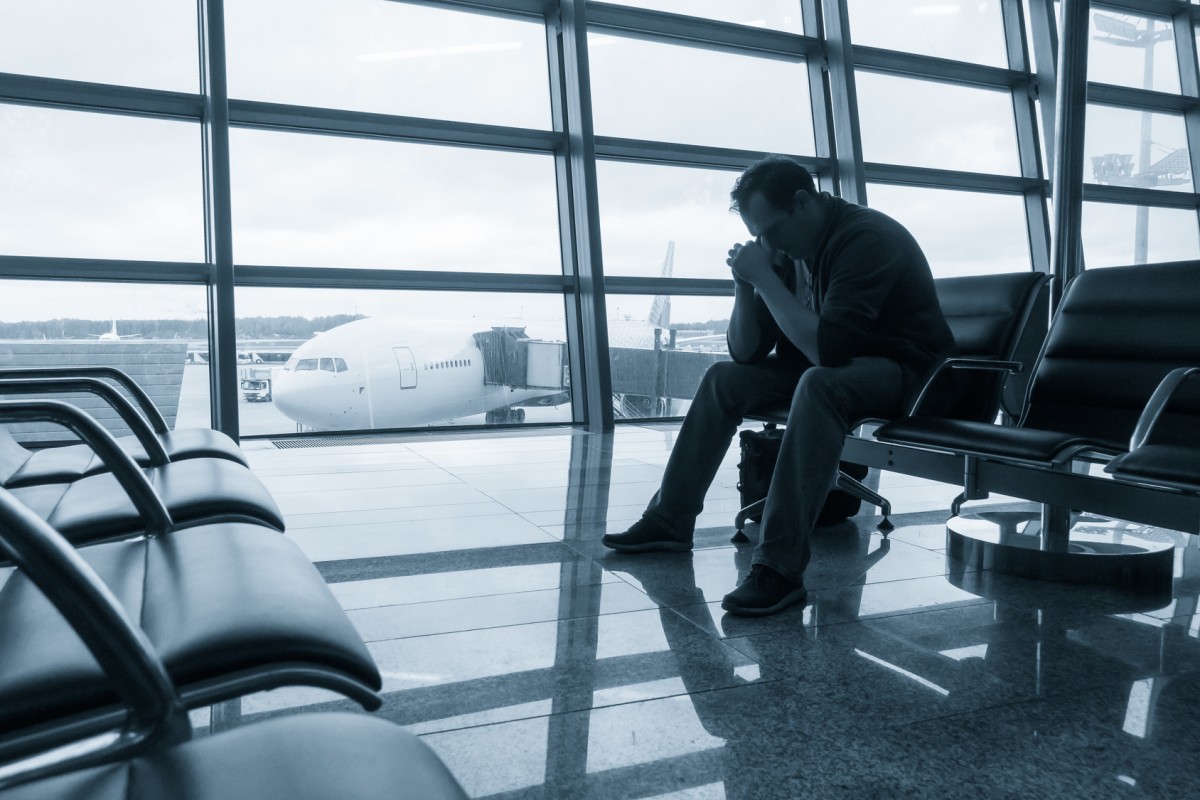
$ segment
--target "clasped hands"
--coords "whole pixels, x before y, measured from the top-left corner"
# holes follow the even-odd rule
[[[764,280],[775,275],[773,267],[774,253],[764,247],[755,239],[744,243],[735,243],[728,252],[727,265],[731,268],[735,281],[749,284],[757,288]]]

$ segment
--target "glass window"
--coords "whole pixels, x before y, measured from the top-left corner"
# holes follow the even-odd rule
[[[800,34],[804,32],[799,0],[739,0],[735,4],[724,0],[620,0],[619,4],[628,6],[709,19]]]
[[[204,261],[200,133],[198,124],[0,104],[0,247],[0,253],[12,255],[190,261]]]
[[[444,426],[572,421],[565,341],[565,315],[562,295],[546,294],[291,289],[239,287],[236,296],[240,328],[253,319],[258,337],[290,352],[294,369],[271,366],[271,402],[243,404],[240,408],[241,434],[250,435]],[[250,347],[239,336],[239,348]],[[468,361],[469,368],[451,369]]]
[[[1170,20],[1107,10],[1094,10],[1091,15],[1090,38],[1088,49],[1088,80],[1098,82],[1175,93],[1180,92],[1179,74],[1173,39],[1173,27]]]
[[[126,372],[150,395],[170,427],[210,427],[211,419],[209,395],[206,291],[202,286],[56,281],[0,280],[0,350],[5,367],[114,366]],[[94,414],[114,435],[123,436],[132,433],[106,403],[91,396],[74,394],[62,398]],[[28,441],[74,438],[57,426],[39,424],[20,427]]]
[[[739,173],[728,171],[602,161],[597,164],[600,215],[605,274],[643,277],[730,278],[729,269],[725,264],[726,252],[733,243],[746,240],[749,236],[738,215],[730,211],[730,190]]]
[[[377,0],[261,0],[226,4],[229,93],[233,98],[546,129],[550,127],[549,85],[544,27],[539,23]]]
[[[0,72],[4,72],[195,93],[199,87],[197,13],[195,0],[39,0],[0,0]]]
[[[803,63],[733,54],[711,50],[591,33],[588,40],[595,131],[599,135],[807,155],[815,153],[807,71]]]
[[[725,335],[733,302],[733,297],[709,297],[622,295],[606,296],[614,410],[617,419],[628,419],[681,416],[686,413],[705,370],[715,361],[728,359]]]
[[[1082,209],[1082,236],[1085,264],[1088,268],[1199,259],[1200,255],[1200,233],[1198,229],[1196,212],[1191,210],[1104,203],[1084,202]]]
[[[879,184],[869,184],[868,189],[869,205],[891,216],[909,229],[923,249],[935,277],[943,277],[1023,271],[1029,270],[1031,265],[1023,198],[1017,195],[995,194]]]
[[[849,0],[850,27],[852,39],[857,44],[1000,67],[1008,67],[1000,0],[965,3],[940,3],[927,0]]]
[[[1151,112],[1090,104],[1086,108],[1085,142],[1084,151],[1088,159],[1085,165],[1085,182],[1164,189],[1176,191],[1192,191],[1192,182],[1183,115]]]
[[[554,162],[551,156],[324,136],[234,129],[231,133],[234,251],[238,263],[302,266],[360,267],[545,274],[561,272]]]
[[[1007,92],[966,87],[858,70],[856,77],[864,157],[866,161],[924,167],[1010,175],[1019,175],[1019,162],[1011,98]]]

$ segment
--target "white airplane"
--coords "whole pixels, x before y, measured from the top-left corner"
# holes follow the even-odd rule
[[[95,338],[99,341],[119,341],[124,339],[139,338],[143,335],[139,333],[122,335],[117,332],[117,328],[116,319],[114,318],[111,323],[110,331],[102,334],[90,334],[90,338]]]
[[[559,403],[564,396],[562,363],[566,362],[561,343],[533,340],[542,374],[534,377],[540,388],[515,388],[504,383],[485,381],[485,357],[474,335],[448,334],[431,327],[417,329],[411,321],[392,318],[368,318],[347,323],[319,334],[296,349],[283,368],[274,370],[272,394],[277,410],[308,429],[321,431],[416,427],[437,424],[473,415],[486,414],[488,422],[522,422],[525,415],[521,405]],[[524,375],[512,377],[507,383],[529,384]]]

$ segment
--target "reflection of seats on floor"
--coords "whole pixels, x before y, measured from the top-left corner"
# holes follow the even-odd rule
[[[128,374],[114,367],[0,368],[0,395],[29,394],[40,396],[80,393],[95,395],[107,403],[133,433],[116,440],[142,466],[160,465],[164,460],[179,461],[194,458],[219,458],[246,464],[245,458],[235,441],[221,432],[206,428],[180,428],[172,431],[151,398]],[[0,460],[7,466],[17,466],[6,479],[9,486],[71,480],[104,471],[105,467],[86,444],[49,447],[32,451],[20,446],[7,431],[0,430]],[[127,393],[132,402],[111,384],[110,380]]]
[[[1003,411],[1006,416],[1019,405],[1024,386],[1018,377],[1006,383],[1006,375],[1020,369],[1020,364],[1032,360],[1044,337],[1048,312],[1048,275],[1034,272],[936,279],[935,285],[941,307],[955,339],[957,355],[943,363],[935,374],[935,379],[953,370],[964,376],[956,405],[943,413],[947,418],[991,422]],[[837,477],[836,488],[879,507],[883,518],[878,527],[886,533],[893,527],[888,518],[891,512],[891,504],[843,468]],[[768,427],[786,424],[789,407],[782,406],[759,414],[748,415],[749,419],[763,422]],[[735,519],[735,526],[740,533],[746,520],[761,512],[764,499],[741,510]],[[876,443],[851,435],[848,439],[858,439],[858,448],[874,446],[881,452]],[[911,413],[919,414],[923,394],[915,401]],[[853,427],[880,422],[885,420],[861,420]],[[863,463],[844,453],[844,459],[856,464]],[[739,533],[734,541],[746,538]]]
[[[413,736],[385,722],[347,714],[291,715],[193,741],[183,686],[190,670],[215,669],[190,656],[173,666],[185,619],[217,640],[225,629],[242,626],[240,633],[228,637],[212,656],[225,659],[229,687],[236,693],[288,682],[280,676],[304,661],[299,651],[279,665],[247,653],[268,649],[262,638],[279,639],[259,615],[267,607],[232,609],[213,580],[221,572],[254,579],[259,595],[276,594],[271,608],[290,617],[292,627],[339,625],[357,641],[358,656],[375,668],[353,628],[302,554],[294,561],[276,552],[238,550],[245,539],[213,541],[206,560],[198,552],[163,551],[162,570],[141,595],[139,570],[127,568],[145,556],[123,548],[144,543],[120,543],[85,549],[85,558],[33,513],[0,489],[0,543],[18,567],[4,588],[0,620],[4,656],[0,685],[8,690],[2,709],[19,700],[31,725],[24,736],[0,738],[0,787],[6,800],[76,797],[191,800],[239,797],[274,799],[466,798],[461,788],[429,748]],[[206,536],[199,532],[155,540],[168,549],[204,544]],[[84,685],[111,707],[107,714],[96,713],[82,699]],[[312,619],[310,593],[332,602],[331,611]],[[277,550],[288,541],[258,528],[260,541]],[[128,606],[130,594],[137,596],[141,626],[134,626]],[[318,585],[300,588],[292,571],[313,575]],[[233,561],[218,563],[221,552],[242,557],[240,570]],[[279,669],[278,680],[254,680],[252,673],[269,674]],[[32,690],[59,680],[58,693]],[[90,565],[109,571],[105,582]],[[218,678],[201,678],[214,686]]]
[[[140,472],[136,463],[95,420],[72,405],[56,400],[30,401],[0,401],[0,422],[50,422],[70,428],[111,470],[69,481],[11,486],[3,479],[0,484],[49,522],[72,542],[87,542],[122,537],[167,526],[182,527],[221,521],[248,522],[281,531],[285,527],[282,515],[266,487],[246,466],[224,458],[193,458],[175,462],[158,458],[144,473],[150,484],[122,482],[114,472]],[[150,505],[165,506],[169,520],[145,510]],[[12,466],[5,459],[11,451],[0,451],[0,468]],[[142,493],[131,498],[128,491]]]

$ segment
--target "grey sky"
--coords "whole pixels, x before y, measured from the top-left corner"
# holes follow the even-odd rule
[[[550,157],[236,129],[232,134],[234,257],[242,263],[554,273],[560,271],[553,169]],[[227,0],[230,89],[234,97],[548,129],[549,104],[544,37],[538,24],[377,0]],[[200,133],[194,124],[0,105],[0,254],[202,261]],[[803,66],[594,34],[590,38],[597,133],[745,148],[813,152]],[[0,70],[195,92],[194,6],[191,0],[129,0],[100,4],[82,0],[0,1]],[[657,276],[669,241],[673,241],[676,277],[725,277],[724,250],[747,234],[727,208],[733,172],[601,162],[598,166],[601,230],[607,274]],[[1004,94],[862,74],[859,86],[867,160],[1015,175],[1016,149],[1010,105]],[[1028,268],[1029,258],[1019,198],[868,185],[868,202],[911,226],[940,275]],[[996,65],[1003,55],[998,1],[851,0],[851,32],[859,42]],[[176,288],[133,290],[36,282],[5,284],[0,313],[6,319],[87,316],[203,315],[203,293]],[[239,292],[240,314],[366,312],[380,302],[348,292]],[[634,5],[799,31],[799,3],[776,0],[737,3],[657,0]],[[1085,254],[1096,263],[1130,258],[1133,209],[1103,208],[1085,215]],[[1104,110],[1088,128],[1087,153],[1137,152],[1139,113]],[[439,306],[440,314],[534,313],[560,318],[559,299],[480,295]],[[1196,225],[1156,211],[1152,250],[1196,256]],[[1091,47],[1093,78],[1117,81],[1130,73],[1130,49],[1097,43]],[[1154,154],[1185,144],[1178,119],[1157,115],[1153,127]],[[711,318],[713,304],[676,299],[674,319]],[[396,294],[404,313],[429,312],[436,298]],[[1155,79],[1169,80],[1169,43],[1156,50]]]

